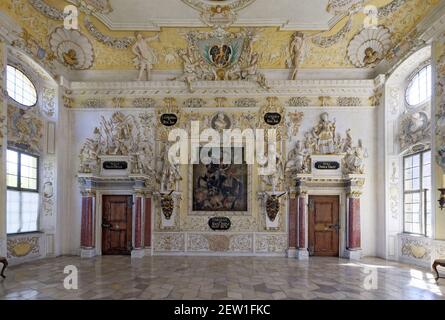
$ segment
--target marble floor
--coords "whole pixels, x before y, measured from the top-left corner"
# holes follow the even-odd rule
[[[133,260],[123,256],[107,256],[88,259],[69,256],[42,260],[11,267],[6,271],[7,279],[0,281],[0,299],[202,299],[241,299],[245,300],[258,299],[376,299],[380,300],[395,299],[445,299],[445,279],[436,283],[431,272],[410,266],[373,258],[369,258],[356,262],[335,258],[312,258],[306,262],[293,259],[261,257],[196,257],[159,256]],[[69,265],[78,267],[78,290],[68,290],[64,289],[64,268]]]

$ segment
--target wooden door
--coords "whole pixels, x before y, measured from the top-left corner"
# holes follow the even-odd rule
[[[131,254],[132,240],[132,196],[110,196],[103,196],[102,217],[102,255],[127,255]]]
[[[309,225],[309,251],[312,256],[339,256],[339,196],[309,196],[309,217],[308,221]]]

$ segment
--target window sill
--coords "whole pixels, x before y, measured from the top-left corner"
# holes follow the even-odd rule
[[[7,237],[9,237],[24,236],[29,235],[36,234],[41,235],[45,233],[42,231],[31,231],[29,232],[13,233],[11,233],[7,234]]]

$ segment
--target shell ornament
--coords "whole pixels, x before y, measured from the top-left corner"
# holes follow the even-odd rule
[[[59,61],[64,65],[74,70],[86,70],[92,67],[94,59],[94,53],[92,45],[86,36],[85,36],[76,30],[68,30],[62,27],[57,27],[50,37],[50,48]]]
[[[348,57],[351,63],[359,68],[376,66],[380,61],[384,59],[391,47],[391,33],[385,26],[379,26],[375,28],[364,29],[353,38],[349,44],[347,52]]]

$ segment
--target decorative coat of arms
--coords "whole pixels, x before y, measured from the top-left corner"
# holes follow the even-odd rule
[[[264,75],[258,71],[259,54],[253,50],[253,44],[257,39],[257,35],[253,30],[247,29],[240,32],[234,33],[218,28],[211,32],[191,32],[184,34],[188,43],[188,49],[179,49],[178,54],[183,63],[184,73],[181,78],[187,83],[191,91],[193,82],[203,80],[209,81],[224,80],[245,80],[258,82],[261,87],[269,89]]]
[[[167,220],[170,220],[174,210],[174,201],[172,195],[173,191],[168,194],[162,194],[161,197],[161,206],[162,212]]]
[[[266,212],[268,217],[272,222],[275,221],[280,209],[280,205],[279,198],[285,194],[284,192],[283,194],[279,195],[271,195],[267,197],[266,204]]]

